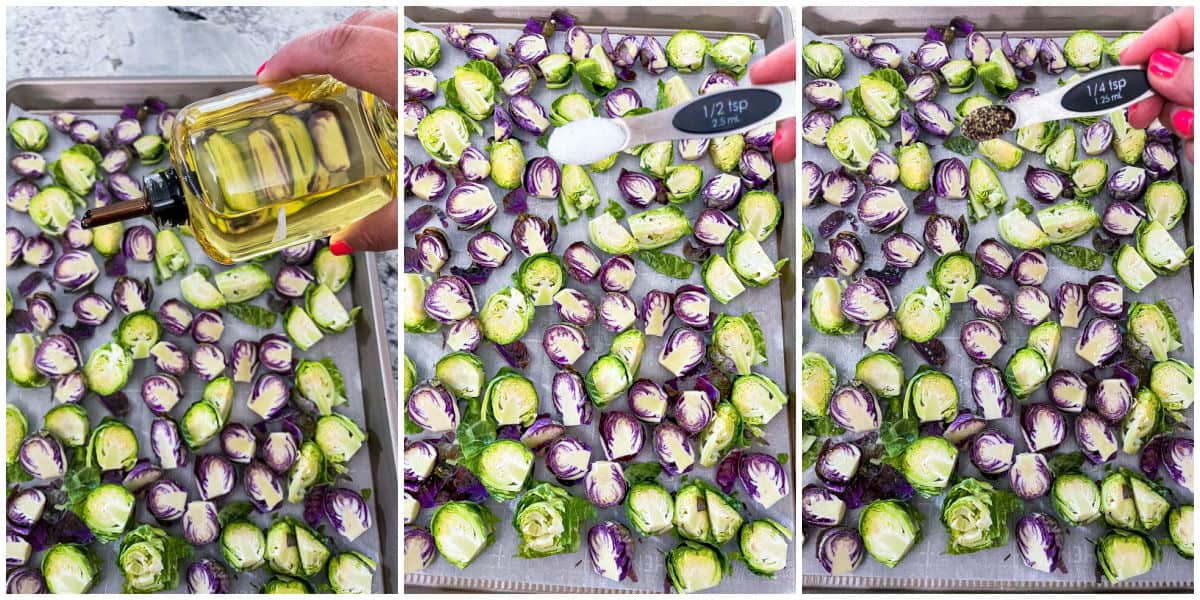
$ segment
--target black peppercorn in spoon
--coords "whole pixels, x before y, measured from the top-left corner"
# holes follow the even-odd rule
[[[998,137],[1010,130],[1037,123],[1069,118],[1104,115],[1128,106],[1153,94],[1143,66],[1120,66],[1093,73],[1049,93],[1027,98],[1012,104],[983,106],[968,113],[962,122],[962,132],[966,137],[979,141]]]

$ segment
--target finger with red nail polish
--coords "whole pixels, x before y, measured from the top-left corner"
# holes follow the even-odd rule
[[[351,253],[352,249],[347,242],[340,240],[336,240],[330,243],[330,251],[335,256],[344,256]]]

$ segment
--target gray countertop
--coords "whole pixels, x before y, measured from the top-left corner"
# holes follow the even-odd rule
[[[100,76],[148,76],[250,75],[286,41],[303,33],[337,23],[352,15],[359,7],[191,7],[177,11],[164,7],[14,7],[7,9],[7,76],[10,80],[35,77]],[[393,350],[393,366],[397,356],[397,251],[376,254],[381,280],[388,338]]]

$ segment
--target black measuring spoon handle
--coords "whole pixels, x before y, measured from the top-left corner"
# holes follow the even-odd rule
[[[1077,113],[1109,112],[1133,103],[1152,91],[1144,68],[1137,66],[1124,66],[1105,70],[1085,78],[1073,84],[1062,96],[1060,102],[1063,109]]]

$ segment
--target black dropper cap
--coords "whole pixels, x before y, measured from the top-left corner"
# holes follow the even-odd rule
[[[174,227],[186,224],[188,220],[186,202],[177,172],[173,169],[166,169],[147,176],[143,178],[144,197],[138,200],[124,201],[87,210],[81,220],[81,227],[88,229],[141,216],[152,216],[160,228]]]

